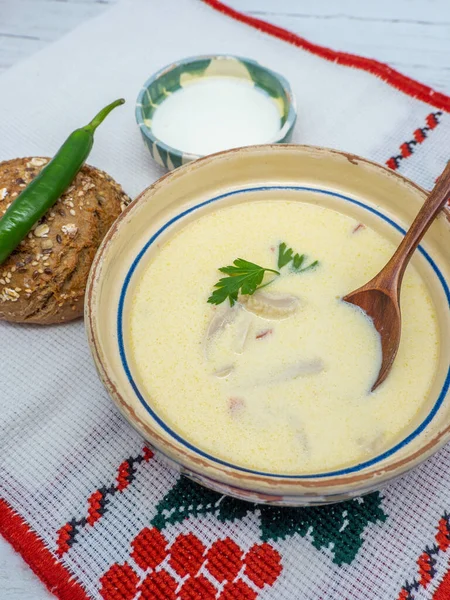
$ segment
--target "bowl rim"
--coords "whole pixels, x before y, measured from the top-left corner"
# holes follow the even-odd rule
[[[228,54],[209,54],[205,55],[196,55],[177,60],[161,68],[146,80],[140,90],[135,103],[135,119],[142,133],[150,143],[155,144],[158,149],[177,157],[183,164],[209,155],[201,155],[187,152],[169,145],[155,135],[152,128],[146,125],[142,107],[144,96],[150,86],[161,77],[180,66],[187,65],[200,61],[217,59],[225,61],[228,60],[241,61],[244,65],[247,63],[254,65],[263,70],[280,83],[283,88],[288,100],[288,111],[285,122],[280,128],[275,136],[262,145],[268,145],[281,143],[292,130],[296,122],[297,116],[297,108],[296,101],[291,86],[286,78],[279,73],[263,65],[256,60],[238,55]]]
[[[104,253],[112,241],[121,223],[127,218],[128,214],[144,197],[150,191],[156,191],[165,184],[166,177],[180,177],[185,171],[201,168],[201,165],[224,155],[248,153],[256,151],[275,150],[279,152],[297,150],[305,152],[316,152],[341,156],[353,163],[361,163],[375,168],[417,190],[424,199],[427,193],[424,188],[400,174],[380,164],[354,154],[334,149],[308,145],[286,144],[266,144],[232,149],[203,157],[167,173],[142,191],[135,199],[119,216],[103,240],[94,258],[90,272],[86,290],[85,315],[85,325],[88,339],[98,372],[113,401],[131,425],[143,435],[138,426],[122,408],[128,405],[111,380],[102,362],[99,342],[96,331],[96,315],[93,309],[95,290]],[[248,483],[241,488],[250,492],[256,489],[251,483],[265,481],[273,490],[279,486],[292,489],[292,497],[305,495],[305,488],[329,488],[328,497],[339,491],[345,483],[348,489],[355,489],[376,479],[377,488],[394,477],[402,475],[425,460],[445,445],[450,439],[450,424],[410,454],[372,471],[363,470],[358,473],[335,475],[324,474],[322,478],[295,475],[288,479],[275,476],[266,479],[268,474],[242,471],[227,465],[213,464],[215,481],[227,483],[231,480]],[[179,443],[169,442],[152,429],[150,442],[163,455],[168,456],[167,449],[169,446],[184,458],[171,459],[194,474],[204,478],[206,474],[193,466],[199,464],[205,469],[212,468],[209,459],[192,456],[192,452],[188,449],[189,455],[184,450],[180,452]],[[450,207],[445,207],[443,211],[450,224]],[[304,489],[296,494],[292,488],[299,486]]]
[[[267,477],[271,479],[315,479],[345,475],[358,472],[375,465],[388,458],[398,451],[404,448],[424,431],[435,417],[450,391],[450,366],[440,392],[430,410],[420,423],[407,435],[393,446],[371,458],[356,464],[333,469],[322,473],[294,474],[271,473],[239,466],[228,461],[217,457],[182,436],[159,415],[145,398],[133,375],[124,341],[123,326],[124,320],[123,316],[128,290],[134,273],[149,248],[170,225],[186,216],[205,206],[228,197],[242,194],[249,191],[270,190],[299,190],[322,194],[339,198],[349,203],[354,204],[378,216],[402,234],[406,234],[406,230],[390,218],[377,209],[367,205],[362,201],[350,198],[344,194],[329,190],[298,185],[269,185],[246,188],[241,188],[223,193],[190,207],[174,216],[160,227],[143,246],[128,269],[121,287],[116,326],[116,331],[122,365],[129,382],[141,404],[161,428],[185,447],[210,461],[238,471]],[[439,267],[423,247],[419,246],[417,251],[421,253],[430,265],[441,284],[450,307],[450,289]]]

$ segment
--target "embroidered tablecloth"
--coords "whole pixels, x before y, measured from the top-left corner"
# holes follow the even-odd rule
[[[329,507],[282,509],[247,504],[203,489],[167,468],[118,413],[99,382],[88,349],[82,322],[43,328],[1,324],[0,415],[1,428],[0,529],[54,594],[64,600],[102,599],[107,600],[213,600],[330,600],[448,600],[450,596],[450,450],[448,446],[419,468],[378,493]],[[338,148],[373,159],[430,188],[450,157],[450,98],[411,80],[377,62],[315,46],[286,31],[241,15],[214,0],[131,0],[119,4],[0,77],[0,159],[34,155],[52,155],[69,132],[90,118],[99,108],[116,97],[125,96],[128,104],[114,112],[98,133],[90,162],[111,173],[133,197],[163,173],[150,159],[134,120],[134,100],[143,82],[157,69],[183,56],[227,52],[252,58],[282,73],[290,82],[297,98],[299,115],[293,141]]]

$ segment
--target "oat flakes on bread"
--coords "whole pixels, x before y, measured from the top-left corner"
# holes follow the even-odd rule
[[[0,319],[13,322],[46,324],[66,322],[81,316],[83,312],[84,294],[89,270],[96,251],[104,236],[129,199],[120,186],[107,174],[91,166],[84,165],[68,189],[45,215],[11,255],[0,266]],[[51,159],[40,157],[29,157],[0,162],[0,218],[10,204]]]

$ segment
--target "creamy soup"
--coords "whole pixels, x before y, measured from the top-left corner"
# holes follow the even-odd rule
[[[134,374],[144,396],[165,423],[196,447],[228,462],[253,469],[277,473],[310,473],[330,470],[369,459],[393,445],[413,428],[434,378],[439,349],[436,315],[428,292],[416,269],[408,267],[402,293],[403,326],[401,346],[390,376],[374,393],[370,391],[381,364],[380,339],[370,320],[359,309],[342,301],[341,297],[368,280],[387,262],[395,247],[376,232],[331,209],[287,200],[268,200],[225,207],[193,221],[165,244],[141,272],[130,306],[128,342]],[[280,273],[266,273],[262,284],[269,284],[252,295],[240,295],[232,308],[228,300],[218,305],[207,302],[219,278],[228,276],[217,269],[231,264],[238,257]],[[285,259],[289,248],[305,258],[278,268],[280,244],[286,244]]]

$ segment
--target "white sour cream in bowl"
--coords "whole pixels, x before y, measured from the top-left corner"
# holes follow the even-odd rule
[[[248,81],[230,77],[207,77],[201,78],[187,86],[176,91],[167,98],[155,111],[152,122],[152,128],[154,135],[167,145],[180,149],[187,153],[201,156],[232,148],[249,145],[266,143],[276,137],[281,127],[281,117],[277,106],[270,96]]]
[[[283,76],[250,59],[226,55],[214,55],[189,58],[177,61],[158,72],[145,83],[138,96],[136,104],[136,120],[140,128],[143,139],[154,160],[168,169],[172,169],[202,156],[236,147],[290,141],[296,119],[295,101],[289,84]]]

